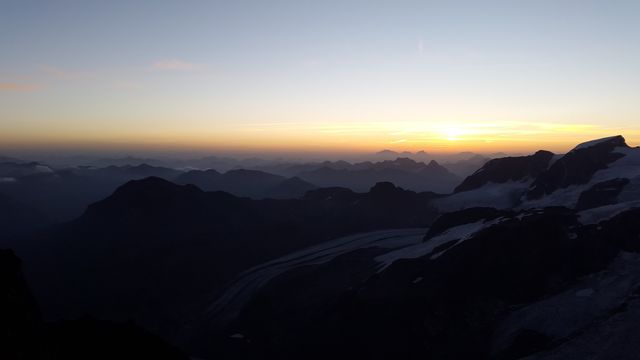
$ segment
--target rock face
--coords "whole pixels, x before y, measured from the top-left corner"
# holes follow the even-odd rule
[[[541,150],[530,156],[514,157],[509,157],[490,160],[476,172],[464,180],[460,185],[455,188],[455,192],[467,191],[479,188],[488,183],[504,183],[510,181],[519,182],[523,182],[529,179],[534,179],[547,169],[554,155],[553,153]]]
[[[625,186],[629,184],[630,180],[626,178],[617,178],[615,179],[607,180],[596,184],[581,193],[576,206],[576,210],[582,210],[600,207],[607,205],[616,204],[618,196]]]

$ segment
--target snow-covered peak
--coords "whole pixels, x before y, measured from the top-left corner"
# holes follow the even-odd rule
[[[616,146],[622,146],[627,147],[624,137],[620,135],[615,136],[607,137],[584,142],[576,146],[572,151],[589,148],[600,144],[607,143],[612,143]]]

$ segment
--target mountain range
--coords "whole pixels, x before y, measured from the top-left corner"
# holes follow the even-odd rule
[[[409,159],[364,163],[333,162],[295,166],[298,177],[270,174],[253,170],[184,172],[151,167],[84,168],[44,171],[41,164],[30,163],[31,170],[3,170],[7,186],[55,179],[93,176],[110,184],[128,178],[115,191],[90,205],[78,218],[30,233],[17,231],[5,245],[13,247],[23,260],[24,274],[45,318],[34,323],[75,320],[87,315],[100,319],[95,323],[74,323],[73,331],[96,329],[130,319],[190,355],[205,359],[324,359],[328,357],[434,359],[635,359],[640,350],[640,222],[640,148],[629,147],[621,135],[583,143],[560,156],[543,150],[530,155],[497,158],[486,161],[468,177],[459,179],[435,161],[427,164]],[[337,179],[357,189],[383,172],[408,183],[418,177],[448,180],[451,192],[415,192],[389,182],[376,182],[365,192],[330,185]],[[31,223],[24,209],[24,193],[12,191],[0,201],[7,214]],[[284,184],[282,193],[297,188],[295,195],[260,197]],[[230,194],[244,189],[255,191],[252,198]],[[18,302],[35,312],[28,295]],[[12,328],[25,326],[29,321],[17,319]],[[44,333],[47,342],[59,335]]]
[[[302,250],[243,273],[219,300],[193,326],[201,336],[192,346],[208,356],[228,357],[241,352],[254,358],[263,353],[272,358],[299,358],[320,359],[337,355],[354,358],[511,359],[634,359],[639,349],[637,320],[640,308],[640,227],[636,220],[639,213],[640,149],[628,147],[621,136],[582,144],[561,158],[543,150],[533,155],[492,160],[459,185],[454,194],[432,200],[439,206],[453,200],[460,209],[442,214],[420,238],[413,232],[368,233],[346,252],[334,252],[335,242],[313,251],[329,253],[318,262]],[[473,201],[487,202],[486,198],[501,207],[479,207]],[[381,239],[395,238],[400,247],[391,246]],[[248,294],[237,291],[259,281]],[[220,312],[233,313],[232,319],[221,317]],[[345,237],[339,244],[349,244],[353,241]],[[320,338],[322,346],[309,349]],[[505,184],[505,191],[494,191]]]
[[[0,193],[11,198],[23,207],[33,209],[41,218],[33,225],[48,225],[71,220],[81,215],[87,206],[108,196],[119,186],[128,181],[154,176],[181,184],[193,184],[207,191],[225,191],[240,197],[286,199],[302,198],[307,191],[321,187],[346,187],[359,192],[367,191],[378,182],[391,182],[406,189],[417,191],[450,192],[459,178],[434,161],[427,164],[404,158],[399,158],[393,161],[367,162],[352,164],[345,161],[290,165],[271,169],[274,173],[259,170],[237,169],[220,172],[214,169],[202,170],[183,170],[146,164],[97,167],[93,166],[58,167],[36,162],[0,162]]]

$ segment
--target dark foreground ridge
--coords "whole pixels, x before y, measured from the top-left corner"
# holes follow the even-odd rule
[[[121,323],[102,321],[89,318],[51,323],[42,322],[36,302],[30,292],[22,274],[20,260],[9,250],[0,250],[0,333],[0,358],[11,360],[48,360],[115,359],[137,359],[188,360],[187,356],[158,337],[137,326],[133,322]]]

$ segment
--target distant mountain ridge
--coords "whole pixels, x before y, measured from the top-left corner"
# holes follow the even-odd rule
[[[310,164],[285,165],[272,169],[281,175],[260,170],[244,169],[235,169],[220,173],[216,170],[182,170],[143,163],[101,167],[94,166],[56,167],[36,162],[10,162],[0,163],[0,193],[6,194],[43,215],[45,224],[67,221],[81,214],[88,205],[105,197],[125,182],[151,176],[156,176],[182,184],[194,184],[206,190],[217,191],[226,191],[238,196],[244,196],[257,199],[268,198],[302,198],[307,191],[320,187],[341,186],[362,192],[367,191],[378,182],[390,181],[404,188],[419,191],[450,192],[460,179],[433,160],[427,164],[406,158],[376,162],[364,162],[352,164],[346,161],[326,162]],[[124,163],[146,159],[122,158]]]
[[[321,167],[299,172],[297,176],[321,187],[341,186],[350,188],[359,191],[364,191],[378,182],[385,181],[393,182],[399,186],[417,191],[431,191],[443,193],[449,193],[453,188],[454,184],[460,181],[458,177],[433,160],[427,164],[407,158],[398,158],[394,160],[387,160],[375,163],[368,162],[336,166],[332,164],[325,164]]]
[[[204,190],[211,191],[225,191],[238,196],[246,196],[259,199],[262,198],[301,198],[308,191],[318,187],[299,178],[288,178],[256,170],[248,170],[242,169],[234,170],[230,170],[225,173],[220,173],[215,170],[211,169],[206,171],[198,170],[192,170],[182,174],[175,178],[175,182],[179,184],[193,184]]]

